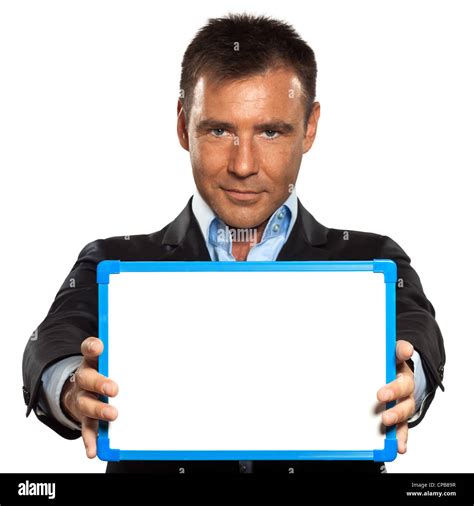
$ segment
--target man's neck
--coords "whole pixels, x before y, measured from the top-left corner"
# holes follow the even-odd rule
[[[236,261],[245,261],[251,248],[254,244],[258,244],[261,240],[266,226],[270,218],[269,218],[261,224],[256,227],[256,241],[255,243],[249,240],[247,241],[232,241],[232,254]],[[240,234],[241,237],[250,237],[252,234]]]

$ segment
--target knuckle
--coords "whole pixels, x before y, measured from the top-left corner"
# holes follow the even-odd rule
[[[101,403],[96,403],[95,407],[94,408],[95,417],[98,419],[102,419],[103,417],[102,413],[103,407]]]
[[[97,375],[96,374],[93,383],[93,388],[95,392],[100,392],[102,391],[101,388],[102,379]]]
[[[81,413],[86,413],[87,407],[86,398],[83,394],[83,392],[79,392],[76,397],[76,404],[77,410]]]
[[[413,394],[415,385],[412,379],[408,380],[410,381],[407,381],[405,386],[404,391],[405,396],[410,396]]]
[[[84,368],[82,367],[80,367],[76,370],[75,375],[75,380],[77,384],[81,387],[84,387],[85,385],[85,379]]]
[[[396,423],[400,423],[401,418],[402,420],[403,415],[399,407],[395,407],[394,409],[393,407],[392,413],[395,415],[396,419]]]
[[[411,416],[412,412],[412,404],[410,400],[406,400],[402,402],[404,403],[400,403],[398,410],[399,417],[399,421],[403,421],[404,422]]]

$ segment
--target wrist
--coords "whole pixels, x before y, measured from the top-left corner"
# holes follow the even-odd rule
[[[63,413],[67,418],[76,423],[80,423],[80,420],[78,420],[70,409],[74,385],[73,381],[69,378],[64,384],[60,396],[60,407]]]

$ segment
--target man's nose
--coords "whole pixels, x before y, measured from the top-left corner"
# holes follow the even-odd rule
[[[229,161],[228,170],[238,177],[247,177],[258,172],[258,165],[255,156],[253,144],[251,138],[247,139],[243,137],[234,136],[234,143],[231,156]]]

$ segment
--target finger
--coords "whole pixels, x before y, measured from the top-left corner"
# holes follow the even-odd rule
[[[413,354],[414,348],[412,344],[407,341],[403,340],[398,340],[396,344],[396,353],[397,361],[398,363],[403,362],[411,358]]]
[[[80,391],[76,398],[76,407],[78,412],[81,417],[86,417],[108,421],[112,421],[116,419],[118,415],[117,409],[109,404],[99,401],[94,394],[83,391]]]
[[[118,395],[118,385],[112,380],[99,373],[93,367],[80,367],[75,374],[75,381],[79,387],[87,391],[111,397]]]
[[[396,430],[398,445],[398,453],[402,454],[406,453],[407,449],[408,433],[409,431],[407,422],[403,422],[398,425]]]
[[[404,398],[414,394],[415,383],[413,374],[407,365],[407,371],[398,373],[396,379],[383,387],[377,392],[377,399],[381,402],[387,402]]]
[[[91,365],[96,366],[98,357],[103,351],[103,342],[96,337],[90,336],[84,340],[81,344],[81,352],[84,357]]]
[[[385,425],[389,426],[393,425],[397,423],[403,423],[412,416],[415,412],[415,399],[411,396],[397,403],[394,407],[383,412],[382,416],[382,420]]]
[[[97,452],[96,443],[97,434],[98,426],[98,421],[84,416],[82,423],[82,437],[86,451],[87,457],[91,459],[95,457]]]

